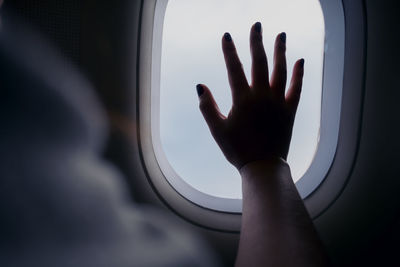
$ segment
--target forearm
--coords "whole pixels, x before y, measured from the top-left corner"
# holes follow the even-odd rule
[[[256,161],[248,164],[241,168],[243,195],[243,209],[241,235],[236,266],[327,266],[326,254],[301,198],[298,193],[291,176],[289,167],[283,160],[274,159],[272,160]]]

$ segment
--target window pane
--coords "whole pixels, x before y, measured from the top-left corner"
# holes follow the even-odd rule
[[[196,83],[204,83],[210,88],[222,112],[227,115],[231,106],[231,97],[221,47],[221,39],[224,32],[230,32],[234,40],[248,79],[250,82],[250,69],[249,32],[251,25],[258,20],[263,24],[264,43],[271,71],[272,67],[273,44],[277,34],[283,31],[287,33],[288,82],[291,77],[291,70],[295,61],[301,57],[305,58],[305,72],[301,102],[298,109],[288,161],[295,181],[301,178],[311,163],[318,144],[319,134],[322,84],[324,41],[324,23],[322,11],[318,0],[178,0],[170,0],[166,10],[163,33],[160,84],[160,136],[163,150],[170,164],[181,178],[196,189],[210,195],[231,198],[241,198],[241,183],[239,174],[226,160],[213,139],[198,108],[198,101],[195,87]]]

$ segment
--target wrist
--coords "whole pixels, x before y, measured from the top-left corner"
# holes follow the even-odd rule
[[[261,171],[265,172],[272,173],[280,169],[289,169],[289,166],[287,162],[282,158],[280,157],[275,156],[267,158],[253,161],[252,161],[245,164],[239,169],[239,172],[242,177],[246,176],[255,172],[258,173]]]
[[[240,169],[240,173],[242,180],[242,189],[243,201],[246,202],[250,199],[258,199],[258,201],[263,201],[267,198],[270,201],[279,201],[273,198],[275,198],[280,195],[282,191],[296,191],[295,186],[293,181],[288,163],[279,157],[270,158],[261,160],[253,161],[246,164]]]

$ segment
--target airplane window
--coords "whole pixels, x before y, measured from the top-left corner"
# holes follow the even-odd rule
[[[238,172],[226,160],[214,141],[198,108],[198,101],[195,87],[196,83],[204,83],[210,88],[222,112],[227,114],[231,106],[231,97],[221,47],[221,39],[224,32],[230,32],[234,40],[248,79],[250,81],[249,29],[253,23],[260,21],[263,26],[263,37],[271,72],[272,68],[273,44],[277,34],[285,31],[287,35],[287,49],[288,81],[290,81],[292,68],[295,61],[301,57],[305,58],[305,71],[302,97],[298,110],[288,159],[292,172],[294,181],[298,181],[309,168],[318,146],[321,112],[321,102],[324,54],[324,17],[318,0],[218,0],[189,1],[185,0],[169,0],[165,12],[161,46],[161,63],[159,85],[159,136],[162,150],[170,166],[180,178],[195,189],[206,194],[218,197],[241,199],[241,182]]]

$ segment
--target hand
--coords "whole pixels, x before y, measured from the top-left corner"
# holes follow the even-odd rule
[[[222,46],[230,84],[233,104],[228,116],[224,116],[220,111],[209,89],[205,85],[197,84],[197,90],[200,102],[199,106],[212,134],[228,161],[239,170],[245,165],[250,162],[267,159],[274,157],[287,158],[295,115],[300,97],[304,67],[304,59],[298,60],[294,66],[292,79],[286,96],[285,91],[287,77],[285,52],[286,48],[286,34],[282,33],[277,36],[275,43],[273,72],[270,81],[269,79],[267,59],[263,45],[261,23],[257,22],[252,26],[250,34],[250,46],[252,61],[252,67],[251,74],[252,82],[250,86],[246,78],[233,41],[229,33],[225,33],[222,42]]]

